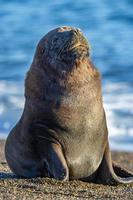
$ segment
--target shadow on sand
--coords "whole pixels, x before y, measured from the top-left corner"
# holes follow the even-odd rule
[[[3,179],[17,179],[20,178],[13,173],[5,172],[0,172],[0,180]]]

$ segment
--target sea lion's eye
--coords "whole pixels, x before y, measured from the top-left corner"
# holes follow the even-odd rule
[[[58,38],[59,37],[54,37],[51,42],[52,46],[53,45],[57,44]]]

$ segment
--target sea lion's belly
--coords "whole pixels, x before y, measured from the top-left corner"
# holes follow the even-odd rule
[[[69,169],[70,177],[70,179],[74,179],[77,178],[77,179],[81,178],[86,177],[93,174],[96,171],[100,164],[103,157],[103,155],[105,148],[106,134],[102,134],[100,131],[98,132],[97,133],[92,131],[88,132],[86,130],[85,134],[84,131],[79,134],[79,132],[76,137],[76,135],[72,137],[67,138],[66,142],[65,143],[65,155]]]
[[[79,104],[76,108],[71,106],[71,110],[69,106],[63,111],[63,115],[64,116],[60,117],[61,123],[68,127],[68,133],[67,131],[62,134],[63,133],[60,134],[61,140],[62,142],[63,140],[63,146],[68,166],[69,167],[70,179],[77,179],[89,176],[95,172],[100,164],[103,157],[104,152],[107,139],[107,134],[106,123],[104,114],[104,110],[100,103],[95,101],[92,102],[93,105],[82,104],[82,106]],[[62,112],[59,113],[62,114]]]

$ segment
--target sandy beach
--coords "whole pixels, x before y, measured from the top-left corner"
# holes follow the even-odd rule
[[[92,199],[112,199],[110,200],[117,199],[126,200],[133,199],[133,184],[129,185],[109,186],[82,182],[80,181],[71,181],[67,182],[57,181],[53,179],[44,178],[28,179],[17,179],[11,172],[7,165],[4,155],[4,145],[5,141],[4,140],[0,140],[0,200],[6,199],[7,200],[12,200],[16,199],[23,200],[38,199],[36,200],[43,199],[45,200],[50,199],[55,199],[59,200],[61,199],[65,200]],[[125,167],[133,171],[133,153],[115,152],[113,152],[112,155],[114,160],[116,160],[120,163]]]

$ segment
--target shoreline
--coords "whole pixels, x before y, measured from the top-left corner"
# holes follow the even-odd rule
[[[15,178],[8,167],[4,156],[4,146],[5,140],[1,139],[0,140],[0,199],[26,199],[30,200],[39,199],[46,199],[44,200],[51,199],[73,200],[80,199],[103,199],[121,199],[128,200],[133,199],[133,184],[113,186],[98,184],[88,183],[76,180],[72,181],[67,181],[65,182],[47,178],[24,179],[19,179]],[[113,160],[118,161],[121,165],[130,170],[133,171],[133,153],[121,152],[114,152],[113,150],[112,154]]]

